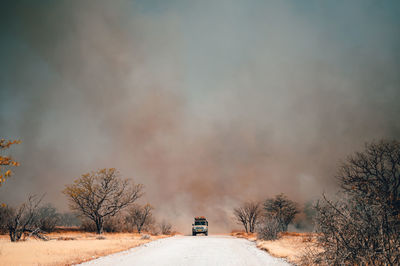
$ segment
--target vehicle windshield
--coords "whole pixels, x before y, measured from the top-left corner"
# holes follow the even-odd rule
[[[195,221],[195,225],[206,225],[206,222],[204,221]]]

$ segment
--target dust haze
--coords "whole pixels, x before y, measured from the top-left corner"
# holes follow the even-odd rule
[[[399,4],[395,1],[340,1],[334,3],[315,1],[230,1],[11,1],[2,4],[1,18],[0,109],[1,137],[22,139],[23,143],[12,147],[10,154],[22,163],[13,176],[1,189],[0,200],[12,203],[24,200],[27,194],[46,193],[46,200],[67,211],[67,202],[61,190],[81,174],[104,167],[115,167],[126,177],[145,185],[146,196],[141,201],[153,203],[158,217],[169,219],[180,231],[189,232],[193,216],[202,215],[209,217],[211,233],[229,231],[233,226],[231,210],[239,201],[250,199],[261,200],[282,192],[298,202],[305,202],[325,192],[335,190],[333,175],[340,160],[372,139],[400,137],[400,105]]]

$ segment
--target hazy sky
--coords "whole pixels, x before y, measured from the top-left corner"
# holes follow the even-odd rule
[[[117,167],[123,176],[145,185],[147,194],[141,201],[155,205],[158,217],[168,217],[182,231],[189,231],[193,215],[209,216],[216,232],[232,228],[231,210],[239,201],[247,199],[261,200],[282,192],[294,199],[303,202],[318,196],[324,191],[335,191],[334,175],[338,165],[350,153],[360,149],[367,140],[400,138],[400,1],[223,1],[2,1],[0,11],[0,130],[1,137],[22,139],[23,143],[13,147],[8,152],[21,162],[14,175],[0,190],[0,201],[12,203],[24,200],[27,194],[46,193],[46,200],[67,211],[66,199],[60,190],[83,173],[106,167]]]

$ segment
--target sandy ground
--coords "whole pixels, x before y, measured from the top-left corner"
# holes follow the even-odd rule
[[[51,241],[45,241],[30,239],[31,240],[13,243],[5,236],[0,236],[0,265],[5,265],[9,266],[16,265],[69,265],[85,261],[129,249],[137,246],[165,236],[153,236],[149,239],[141,239],[141,235],[124,233],[116,234],[103,234],[100,240],[97,234],[70,232],[72,233],[54,234],[50,234]]]
[[[137,266],[158,265],[164,266],[195,265],[228,265],[232,266],[237,265],[249,265],[253,266],[262,265],[290,265],[283,260],[271,257],[269,254],[257,248],[254,242],[229,236],[222,236],[177,236],[165,239],[154,241],[133,249],[94,260],[80,265],[133,265]]]

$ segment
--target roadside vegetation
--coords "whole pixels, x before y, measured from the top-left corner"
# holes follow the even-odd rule
[[[105,219],[115,216],[125,208],[131,205],[142,196],[143,186],[140,184],[134,184],[130,179],[122,179],[118,171],[114,168],[102,169],[98,171],[84,174],[79,178],[75,180],[73,184],[67,186],[63,192],[67,197],[69,201],[71,210],[75,211],[79,216],[90,220],[95,224],[97,233],[100,234],[103,232],[104,223]]]
[[[128,249],[156,239],[165,237],[175,234],[172,226],[166,219],[158,223],[152,213],[154,209],[150,204],[141,205],[136,202],[143,194],[144,190],[142,184],[135,184],[132,180],[121,178],[120,174],[115,168],[109,168],[87,173],[76,179],[73,184],[67,184],[63,192],[68,200],[71,212],[60,213],[52,204],[44,202],[45,196],[31,195],[21,204],[12,206],[1,202],[0,209],[0,265],[70,265]],[[8,155],[0,154],[0,186],[13,174],[10,168],[20,165]],[[20,143],[20,141],[8,141],[1,139],[0,144],[0,151],[4,153],[11,145]]]
[[[335,177],[341,190],[334,196],[322,195],[318,201],[299,204],[283,193],[266,198],[262,201],[244,201],[233,209],[234,219],[243,228],[243,232],[233,232],[235,236],[248,238],[257,241],[257,246],[278,257],[285,258],[296,265],[400,265],[400,142],[383,140],[378,142],[367,143],[363,151],[352,154],[341,164]],[[34,250],[35,245],[53,240],[75,240],[75,244],[58,244],[53,246],[64,246],[61,257],[76,250],[82,240],[88,238],[94,241],[107,240],[103,250],[97,242],[95,248],[90,249],[77,260],[82,260],[88,256],[94,257],[122,250],[161,236],[174,234],[171,223],[165,220],[157,221],[153,215],[154,207],[148,203],[142,205],[137,202],[145,192],[142,184],[135,184],[132,180],[122,178],[117,169],[109,168],[87,173],[76,179],[73,184],[67,184],[63,192],[69,202],[71,212],[59,213],[53,205],[44,202],[44,196],[32,195],[23,203],[15,207],[2,202],[0,210],[1,255],[14,253],[6,242],[19,242],[21,247]],[[4,184],[6,180],[12,173],[9,168],[20,165],[10,157],[2,154],[0,158],[0,185]],[[3,139],[0,142],[0,151],[3,152],[20,141],[7,141]],[[39,244],[38,251],[31,256],[53,249],[47,244]],[[119,236],[126,240],[116,245],[113,241]],[[304,233],[287,232],[289,228],[296,228]],[[66,258],[59,258],[66,264]],[[26,254],[22,249],[20,254]]]
[[[67,185],[63,192],[69,201],[71,212],[59,213],[55,207],[49,203],[43,204],[44,195],[40,197],[36,195],[29,196],[25,202],[15,207],[4,204],[0,205],[0,233],[8,235],[11,242],[16,242],[32,238],[44,240],[49,240],[48,233],[54,232],[57,228],[64,227],[78,228],[84,232],[94,232],[98,234],[106,233],[143,233],[157,235],[162,234],[167,235],[173,233],[172,226],[168,221],[164,220],[158,223],[152,213],[155,208],[149,204],[142,205],[135,203],[143,194],[143,185],[134,183],[128,179],[122,179],[117,169],[112,168],[108,169],[101,169],[97,171],[85,174],[75,180],[73,184]]]
[[[234,232],[233,235],[256,240],[258,246],[275,256],[287,259],[297,265],[400,265],[400,142],[383,140],[378,142],[367,143],[363,151],[354,153],[345,160],[339,168],[336,177],[340,190],[336,196],[330,198],[324,195],[314,203],[307,202],[301,210],[299,204],[291,200],[283,194],[265,200],[261,208],[261,203],[251,203],[258,208],[248,208],[249,204],[245,203],[234,209],[234,218],[244,229],[244,233]],[[287,233],[289,223],[298,228],[311,228],[310,233]],[[249,230],[250,217],[256,217],[255,226],[255,230]]]
[[[394,141],[380,141],[366,144],[363,152],[357,152],[350,156],[340,167],[336,178],[341,190],[338,194],[337,199],[330,199],[323,195],[321,200],[316,204],[315,229],[319,234],[318,243],[323,249],[321,253],[306,254],[306,263],[311,263],[327,265],[400,265],[400,142]]]
[[[157,239],[168,237],[168,235],[153,235],[149,233],[144,234],[132,233],[109,233],[105,232],[101,235],[83,231],[79,227],[71,228],[57,227],[54,232],[47,234],[48,241],[36,240],[32,238],[27,241],[10,242],[6,235],[0,235],[0,265],[71,265],[94,259],[103,256],[130,249]]]
[[[296,215],[299,211],[298,204],[290,199],[282,193],[272,198],[267,198],[263,203],[251,201],[245,202],[238,207],[234,209],[234,216],[237,223],[241,225],[246,233],[253,233],[257,232],[257,234],[260,239],[269,240],[278,239],[278,232],[286,232],[289,224],[292,223]]]
[[[158,223],[152,214],[153,208],[150,204],[142,205],[135,202],[143,195],[143,185],[132,183],[132,180],[121,178],[119,173],[115,168],[103,169],[85,174],[75,180],[73,184],[66,185],[64,192],[70,204],[71,212],[60,213],[51,203],[44,203],[45,196],[31,195],[22,204],[14,206],[4,203],[0,204],[0,265],[69,265],[93,259],[102,256],[129,249],[156,239],[163,238],[175,234],[172,226],[166,219]],[[1,186],[12,173],[8,168],[20,165],[9,156],[1,155],[0,160]],[[10,141],[0,140],[1,151],[20,141]]]

